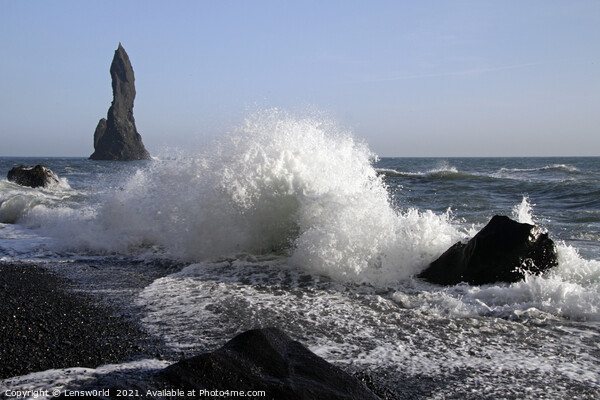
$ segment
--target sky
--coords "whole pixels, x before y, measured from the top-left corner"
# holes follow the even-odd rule
[[[600,1],[528,1],[366,1],[351,0],[251,1],[162,1],[102,0],[70,1],[0,0],[0,156],[89,156],[93,151],[93,134],[99,119],[106,116],[112,97],[109,67],[119,42],[126,48],[135,72],[136,97],[134,111],[137,128],[152,155],[179,148],[199,148],[239,126],[248,114],[275,107],[300,115],[317,111],[338,122],[379,156],[419,157],[488,156],[600,156]]]

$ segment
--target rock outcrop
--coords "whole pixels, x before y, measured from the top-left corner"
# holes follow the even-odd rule
[[[166,381],[166,387],[177,388],[187,391],[193,390],[197,393],[202,390],[224,391],[228,390],[247,391],[266,391],[266,396],[257,398],[280,399],[359,399],[363,400],[378,399],[364,384],[316,355],[298,342],[293,340],[282,331],[276,328],[266,328],[247,331],[237,336],[216,351],[180,361],[162,371],[159,376]]]
[[[120,42],[110,68],[110,72],[112,80],[113,100],[108,112],[107,117],[100,120],[94,134],[94,152],[89,158],[95,160],[107,160],[126,161],[146,159],[151,159],[143,144],[141,136],[137,131],[133,114],[133,106],[136,93],[134,83],[134,72],[128,56]]]
[[[21,185],[35,188],[38,187],[47,187],[55,185],[59,183],[58,176],[51,170],[41,165],[37,165],[34,167],[22,166],[14,167],[7,173],[7,180]]]
[[[538,228],[533,225],[516,222],[505,216],[494,216],[487,225],[465,244],[461,242],[455,244],[430,265],[419,277],[429,282],[444,285],[450,285],[464,282],[474,285],[478,285],[499,282],[515,282],[523,279],[525,273],[539,274],[558,264],[554,242],[549,238],[547,233],[540,233]]]

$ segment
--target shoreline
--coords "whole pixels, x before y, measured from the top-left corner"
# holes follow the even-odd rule
[[[152,339],[137,322],[116,314],[116,309],[106,305],[99,305],[92,295],[72,291],[69,280],[37,264],[0,262],[0,322],[0,381],[37,372],[42,372],[53,369],[64,369],[81,367],[93,368],[132,361],[140,361],[146,358],[162,358],[159,354],[166,349],[157,339]],[[125,389],[134,393],[157,393],[157,398],[163,398],[160,390],[180,390],[185,384],[155,371],[137,372],[130,373],[115,372],[93,380],[73,389],[73,391],[107,393],[105,397],[94,395],[88,398],[117,398]],[[340,372],[347,375],[349,380],[384,399],[397,398],[375,378],[367,373]],[[336,370],[344,372],[345,368],[335,367],[324,360],[322,362]],[[209,352],[200,355],[211,357]],[[190,362],[183,358],[181,362]]]
[[[152,341],[149,336],[135,320],[130,320],[117,314],[110,306],[100,305],[90,296],[70,290],[69,282],[53,273],[35,264],[0,262],[0,367],[0,379],[8,378],[51,369],[78,367],[95,368],[102,365],[138,360],[146,356],[154,357],[161,347]]]

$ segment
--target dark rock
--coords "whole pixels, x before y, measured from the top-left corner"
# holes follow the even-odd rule
[[[106,118],[102,118],[98,123],[94,135],[94,148],[96,149],[98,146],[98,144],[106,131],[107,123],[107,122]]]
[[[58,176],[51,170],[41,165],[37,165],[34,167],[22,166],[14,167],[7,173],[7,179],[20,185],[36,188],[37,187],[48,187],[59,183]]]
[[[266,391],[265,399],[379,399],[363,383],[314,354],[301,344],[293,340],[278,328],[266,328],[247,331],[237,336],[216,351],[183,360],[166,368],[159,374],[173,389],[192,390],[211,390]]]
[[[494,216],[486,226],[465,244],[460,242],[455,244],[430,265],[419,277],[436,284],[449,285],[464,282],[474,285],[478,285],[499,282],[515,282],[524,278],[525,272],[539,274],[558,264],[556,251],[554,243],[546,233],[539,233],[539,229],[533,225],[516,222],[505,216]]]
[[[89,159],[98,160],[107,160],[126,161],[146,159],[151,159],[143,144],[141,136],[137,131],[133,114],[133,106],[136,93],[134,83],[134,72],[128,56],[120,42],[115,54],[110,69],[113,93],[113,100],[108,112],[106,119],[102,118],[99,122],[94,134],[94,146],[95,150]]]

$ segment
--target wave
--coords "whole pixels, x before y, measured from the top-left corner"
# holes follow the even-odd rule
[[[399,171],[394,169],[384,168],[376,168],[376,172],[381,175],[389,177],[434,177],[457,177],[480,176],[476,174],[470,174],[463,172],[459,172],[457,168],[452,166],[443,166],[441,167],[435,168],[422,172]]]
[[[478,172],[472,172],[462,171],[455,167],[446,163],[442,163],[440,166],[423,171],[403,171],[391,168],[376,168],[376,172],[383,177],[392,179],[396,178],[421,179],[436,181],[461,181],[461,180],[478,182],[490,183],[503,178],[495,175]]]
[[[442,288],[422,282],[408,288],[403,286],[393,294],[394,300],[404,307],[420,309],[424,312],[429,312],[457,317],[476,316],[491,316],[509,319],[531,319],[540,320],[559,317],[582,321],[600,321],[600,262],[595,260],[585,260],[574,247],[559,242],[556,246],[558,258],[558,266],[539,276],[527,275],[524,280],[510,284],[501,283],[478,286],[463,284]],[[523,223],[536,224],[536,218],[528,198],[524,197],[522,202],[513,207],[513,219]]]
[[[578,174],[582,172],[579,169],[571,165],[565,164],[552,164],[541,167],[531,168],[501,168],[498,173],[525,172],[530,172],[551,171],[557,171]]]
[[[300,338],[315,353],[331,362],[347,365],[350,369],[358,367],[386,375],[393,381],[409,377],[419,380],[425,375],[441,381],[451,380],[458,370],[477,370],[477,378],[497,376],[499,365],[512,381],[517,377],[539,371],[541,367],[554,372],[540,396],[553,386],[551,381],[567,376],[593,390],[598,386],[597,357],[571,357],[568,361],[556,354],[593,354],[598,335],[593,326],[561,321],[550,325],[545,312],[537,311],[541,319],[522,324],[495,318],[481,318],[475,313],[466,314],[476,318],[453,318],[453,310],[460,307],[461,298],[448,295],[444,304],[441,300],[443,290],[422,291],[417,282],[410,282],[400,291],[395,293],[365,285],[344,285],[286,267],[283,260],[245,260],[239,259],[215,263],[202,263],[190,265],[179,272],[156,280],[138,295],[136,304],[146,309],[147,313],[142,322],[147,329],[164,339],[167,346],[179,352],[196,353],[222,345],[223,338],[256,326],[276,325]],[[451,311],[440,317],[435,308],[443,306]],[[535,311],[527,309],[514,314],[533,315]],[[473,397],[489,397],[490,391],[486,390]],[[462,286],[463,293],[478,289]],[[558,385],[555,397],[560,397],[562,386]],[[475,294],[467,294],[475,305]],[[485,302],[492,295],[480,295]],[[544,371],[536,379],[549,375]],[[500,293],[505,288],[498,286]]]
[[[117,377],[113,383],[108,381],[110,375],[119,375],[125,379],[129,376],[131,380],[140,380],[140,373],[149,372],[157,372],[172,364],[173,362],[154,359],[142,359],[144,360],[130,361],[119,364],[109,364],[100,366],[96,368],[78,367],[73,367],[61,369],[50,369],[45,371],[35,372],[21,376],[13,377],[3,380],[3,388],[8,398],[8,393],[24,393],[14,396],[18,398],[39,399],[48,398],[44,395],[50,392],[49,388],[54,388],[53,390],[63,391],[67,388],[71,388],[74,382],[80,382],[80,383],[92,381],[100,376],[104,379],[103,383],[107,386],[120,383]],[[25,392],[29,396],[24,396]]]
[[[593,232],[580,232],[571,239],[575,240],[591,242],[596,242],[600,243],[600,233],[597,231]]]
[[[426,172],[426,175],[431,176],[446,176],[451,175],[460,174],[457,168],[446,163],[443,163],[438,167],[430,170]]]
[[[376,168],[377,173],[386,177],[419,177],[445,179],[451,180],[468,179],[481,179],[493,181],[500,179],[509,179],[529,181],[542,179],[547,180],[543,175],[532,175],[544,171],[568,173],[567,178],[563,174],[553,177],[553,180],[564,181],[570,181],[574,179],[573,175],[578,175],[583,173],[577,168],[567,164],[552,164],[541,167],[531,168],[501,168],[495,172],[489,173],[460,171],[455,167],[445,162],[439,166],[425,171],[402,171],[391,168]]]
[[[453,244],[474,232],[453,221],[450,213],[438,214],[428,210],[394,208],[383,176],[373,166],[374,155],[367,146],[329,120],[311,116],[300,117],[274,109],[254,114],[222,140],[196,154],[179,154],[144,164],[117,189],[103,194],[103,198],[83,207],[58,207],[52,202],[29,207],[20,217],[23,223],[52,238],[56,249],[98,253],[150,254],[193,263],[208,262],[225,258],[238,259],[244,255],[276,255],[284,258],[286,264],[317,277],[323,275],[338,281],[389,287],[405,281],[415,284],[412,278]],[[598,319],[598,274],[600,263],[582,259],[566,246],[559,246],[559,271],[516,284],[464,289],[460,286],[446,290],[424,286],[419,307],[441,307],[449,312],[454,301],[464,313],[518,313],[531,307],[558,315],[576,318]],[[536,222],[531,203],[525,198],[513,210],[514,217],[522,222]],[[423,174],[461,174],[452,165],[441,165]],[[526,291],[530,300],[520,300]],[[575,307],[577,297],[584,302]]]
[[[570,174],[581,174],[581,171],[576,167],[572,165],[566,164],[550,164],[542,167],[530,168],[500,168],[496,174],[501,176],[506,174],[519,173],[542,172],[542,171],[559,172]]]
[[[0,181],[0,223],[16,223],[22,219],[32,210],[36,207],[41,206],[51,207],[60,205],[60,204],[76,194],[69,185],[67,179],[63,178],[59,178],[59,182],[52,185],[46,188],[32,188],[20,185],[4,180]]]
[[[583,173],[576,167],[566,164],[554,164],[533,168],[500,168],[498,171],[489,173],[460,171],[455,167],[445,162],[439,166],[425,171],[403,171],[391,168],[376,168],[377,173],[386,177],[420,177],[446,179],[454,180],[457,179],[482,179],[492,181],[500,179],[509,179],[530,181],[542,179],[547,180],[543,175],[533,175],[533,174],[547,171],[569,173],[565,179],[564,174],[555,176],[552,180],[565,181],[570,181],[574,179],[573,175],[579,175]]]
[[[27,215],[27,223],[42,227],[57,239],[57,245],[80,251],[84,249],[103,252],[162,251],[166,256],[195,262],[243,253],[257,254],[278,253],[286,255],[291,264],[308,271],[342,280],[361,282],[380,282],[407,278],[420,270],[464,234],[450,222],[450,216],[412,209],[398,211],[392,207],[386,186],[371,164],[375,156],[365,145],[327,119],[311,117],[299,117],[274,109],[255,114],[222,140],[199,154],[181,156],[178,160],[156,161],[140,169],[118,190],[108,196],[98,208],[50,210],[37,206]]]
[[[563,164],[551,164],[553,165],[546,166],[541,168],[541,170],[556,170],[563,171],[571,173],[580,173],[581,171],[577,168],[571,165]]]
[[[387,177],[406,176],[422,176],[423,174],[419,172],[412,172],[398,171],[394,169],[382,168],[376,168],[375,171],[380,175],[389,176]]]
[[[480,286],[471,286],[464,284],[443,288],[422,284],[417,292],[414,288],[402,288],[394,293],[393,299],[405,308],[415,308],[426,312],[457,317],[488,316],[518,320],[527,319],[542,320],[560,317],[580,321],[600,321],[600,262],[583,259],[573,247],[562,245],[557,246],[559,266],[541,276],[526,276],[524,280],[510,284],[499,283]]]

